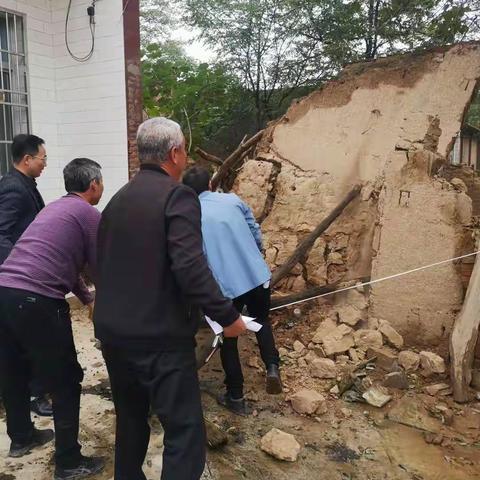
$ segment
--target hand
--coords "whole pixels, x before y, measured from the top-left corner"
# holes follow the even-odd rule
[[[88,311],[88,316],[89,320],[91,320],[93,319],[94,303],[95,302],[92,302],[87,305]]]
[[[225,337],[237,337],[245,333],[246,331],[246,326],[244,321],[243,320],[241,314],[232,324],[226,327],[224,327],[224,332],[223,332]]]

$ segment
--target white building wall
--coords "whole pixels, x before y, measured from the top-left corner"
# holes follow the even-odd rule
[[[66,163],[76,157],[89,157],[99,162],[103,168],[105,191],[101,206],[128,180],[127,134],[122,0],[106,0],[96,3],[96,20],[95,50],[92,58],[84,63],[77,62],[68,54],[65,44],[65,22],[68,0],[0,0],[0,8],[5,8],[24,15],[26,20],[27,58],[29,74],[32,132],[45,139],[48,153],[48,166],[38,181],[40,190],[46,201],[51,201],[64,193],[62,175],[62,170]],[[91,40],[88,17],[86,11],[91,2],[87,0],[72,0],[69,25],[69,45],[74,54],[82,56],[89,51]]]

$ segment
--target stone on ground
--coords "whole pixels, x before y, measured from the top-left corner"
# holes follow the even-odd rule
[[[300,341],[296,340],[295,341],[293,344],[293,347],[294,351],[298,353],[302,353],[305,349],[305,347]]]
[[[361,329],[354,332],[355,347],[366,350],[369,348],[381,348],[383,345],[383,338],[381,333],[376,330]]]
[[[344,353],[354,346],[354,338],[352,333],[352,329],[346,325],[341,324],[334,330],[323,339],[323,344],[324,350],[326,355],[329,356],[340,353]]]
[[[431,396],[442,395],[442,396],[451,394],[452,392],[450,385],[449,385],[445,383],[439,383],[437,384],[429,385],[425,387],[425,391]]]
[[[337,328],[337,324],[336,321],[330,318],[328,318],[322,322],[317,329],[312,339],[313,343],[319,344],[323,343],[323,339]]]
[[[367,357],[368,359],[376,357],[376,365],[381,368],[387,372],[390,372],[398,370],[398,362],[397,355],[391,351],[386,348],[369,348],[367,352]]]
[[[337,311],[340,322],[348,325],[353,327],[359,323],[362,319],[362,313],[359,309],[352,305],[347,305],[340,307]]]
[[[385,338],[386,342],[390,345],[398,349],[402,349],[404,342],[403,337],[387,322],[383,320],[380,320],[379,325],[379,330]]]
[[[320,414],[325,413],[327,409],[325,399],[321,394],[313,390],[302,389],[290,397],[292,407],[297,413],[310,415],[315,413]]]
[[[329,379],[336,378],[337,372],[335,362],[330,359],[326,358],[316,358],[311,362],[310,367],[310,373],[312,377],[323,379]]]
[[[301,449],[301,447],[294,435],[289,434],[273,427],[267,434],[262,437],[261,442],[261,449],[270,455],[280,460],[286,461],[295,462]]]
[[[417,353],[410,351],[406,350],[399,353],[398,360],[399,365],[407,371],[415,371],[419,369],[420,363],[420,357]]]
[[[422,351],[420,354],[420,359],[422,370],[422,374],[425,376],[430,376],[434,374],[440,374],[445,373],[446,369],[444,359],[435,353],[426,351]]]
[[[408,379],[404,371],[399,372],[392,372],[387,374],[384,379],[383,386],[390,388],[401,389],[399,390],[404,390],[408,389],[409,385]]]
[[[361,395],[366,401],[369,404],[378,408],[380,408],[387,404],[393,397],[389,395],[388,390],[378,386],[373,386]]]

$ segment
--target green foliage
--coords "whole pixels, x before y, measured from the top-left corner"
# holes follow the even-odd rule
[[[232,134],[230,141],[221,140],[225,129],[232,128],[245,117],[250,115],[250,104],[242,101],[243,91],[236,77],[227,73],[223,65],[219,63],[213,64],[197,63],[186,55],[181,45],[174,42],[166,42],[162,44],[150,44],[145,47],[143,54],[142,68],[143,76],[144,108],[149,116],[166,116],[180,122],[187,136],[191,130],[192,144],[197,145],[215,145],[214,151],[220,154],[226,149],[228,150],[242,133]]]
[[[167,39],[171,31],[173,25],[173,21],[178,12],[176,12],[175,4],[166,0],[140,0],[140,29],[142,46],[154,41],[163,41]]]
[[[380,54],[386,54],[433,45],[445,44],[461,40],[472,30],[476,28],[469,15],[476,6],[464,0],[352,0],[348,2],[340,0],[291,0],[297,16],[300,20],[297,24],[297,31],[307,35],[311,42],[323,43],[325,48],[324,52],[337,64],[364,59],[371,59]]]
[[[322,81],[331,77],[347,62],[376,58],[380,54],[392,53],[432,45],[449,43],[463,38],[478,26],[473,20],[475,2],[462,0],[206,0],[179,0],[187,9],[186,19],[188,24],[199,29],[202,37],[222,58],[250,94],[256,110],[257,128],[261,128],[277,112],[286,108],[286,101],[296,90],[315,87]]]
[[[476,38],[480,29],[480,0],[172,0],[142,0],[142,39],[144,46],[143,70],[145,107],[149,115],[166,115],[181,122],[186,132],[191,128],[193,142],[221,156],[235,146],[246,133],[252,133],[283,113],[294,98],[305,95],[338,72],[344,64],[388,54]],[[201,37],[221,61],[200,64],[188,57],[178,43],[166,40],[181,21],[182,15],[188,26],[198,29]],[[473,104],[469,118],[478,124],[479,102]]]
[[[467,123],[479,129],[480,129],[480,91],[478,92],[477,93],[476,98],[475,98],[470,106],[466,119],[466,123]]]

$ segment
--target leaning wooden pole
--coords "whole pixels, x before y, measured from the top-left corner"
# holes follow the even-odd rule
[[[221,182],[227,175],[230,171],[236,164],[239,160],[244,152],[248,151],[254,145],[259,142],[265,130],[261,130],[252,137],[246,141],[242,141],[242,142],[235,150],[231,155],[227,157],[216,173],[212,179],[212,190],[214,190],[219,186]]]
[[[363,277],[352,280],[346,281],[339,281],[334,283],[310,288],[297,293],[283,296],[277,295],[272,296],[271,303],[271,308],[279,308],[288,304],[305,300],[316,296],[334,292],[360,283],[364,283],[370,280],[370,277]]]
[[[361,190],[361,185],[356,185],[332,211],[297,247],[293,253],[284,264],[275,270],[272,275],[271,285],[274,286],[288,274],[292,269],[306,254],[314,244],[316,240],[340,215],[351,202],[354,199],[358,196]]]
[[[196,153],[203,159],[207,161],[215,164],[219,166],[223,165],[223,160],[220,158],[205,151],[198,147],[195,148],[195,153]]]
[[[451,378],[453,386],[453,394],[455,402],[464,403],[470,400],[469,395],[469,387],[472,377],[472,368],[474,357],[480,322],[480,262],[477,255],[462,309],[455,322],[450,338]]]

